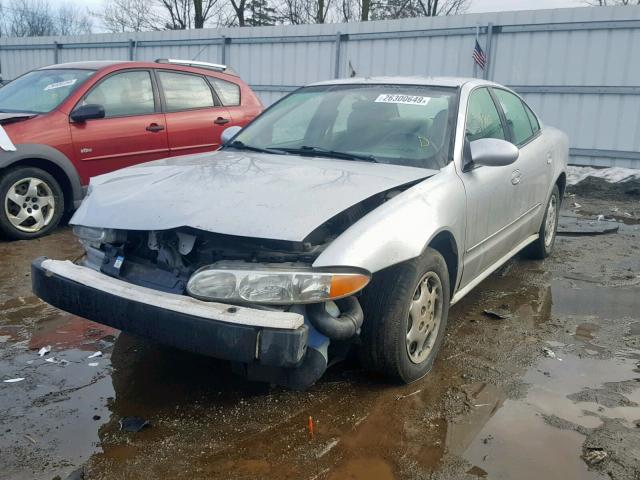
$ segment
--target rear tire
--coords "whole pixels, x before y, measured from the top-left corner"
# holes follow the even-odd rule
[[[557,185],[555,185],[546,207],[545,214],[540,227],[538,239],[527,247],[525,250],[526,255],[531,259],[542,260],[551,255],[555,243],[561,200],[559,189]]]
[[[416,381],[429,373],[444,337],[448,314],[450,295],[449,276],[445,261],[441,254],[432,248],[427,248],[421,256],[374,274],[372,281],[362,296],[364,319],[361,336],[360,360],[365,368],[380,372],[391,378],[407,383]]]
[[[6,172],[0,179],[0,232],[9,239],[22,240],[36,238],[47,234],[59,224],[65,210],[63,191],[54,177],[44,170],[33,167],[17,167]]]

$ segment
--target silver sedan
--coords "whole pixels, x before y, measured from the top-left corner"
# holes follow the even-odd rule
[[[196,352],[229,360],[250,379],[303,389],[318,380],[329,363],[344,357],[355,344],[365,366],[406,383],[414,381],[429,373],[445,334],[449,308],[521,249],[537,260],[549,256],[553,248],[559,209],[565,187],[568,144],[565,134],[544,124],[520,96],[500,85],[480,80],[453,78],[369,78],[322,82],[298,89],[272,106],[245,128],[231,127],[223,134],[224,147],[218,152],[165,159],[93,178],[86,198],[71,222],[87,254],[78,264],[41,258],[33,262],[33,290],[48,303],[86,318]]]

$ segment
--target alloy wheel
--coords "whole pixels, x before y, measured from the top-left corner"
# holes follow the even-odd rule
[[[52,188],[44,181],[35,177],[26,177],[15,182],[8,190],[4,200],[4,207],[7,218],[13,227],[22,232],[31,233],[37,232],[48,226],[54,217],[56,204]]]
[[[545,222],[545,228],[544,237],[545,247],[549,248],[553,242],[555,234],[557,219],[557,200],[555,195],[552,195],[550,199]]]
[[[413,363],[419,364],[425,361],[434,347],[442,317],[442,284],[438,275],[434,272],[427,272],[418,283],[410,304],[406,336],[406,345],[408,356]]]

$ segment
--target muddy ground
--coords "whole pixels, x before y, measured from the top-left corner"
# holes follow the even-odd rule
[[[447,337],[431,375],[409,386],[397,386],[362,371],[354,360],[332,367],[317,385],[303,393],[249,383],[234,376],[228,364],[157,345],[59,311],[38,301],[30,292],[29,263],[37,255],[73,259],[82,253],[67,227],[46,238],[29,242],[0,242],[0,428],[0,477],[8,479],[254,479],[564,479],[640,479],[640,205],[637,195],[597,190],[597,198],[585,197],[582,189],[564,203],[572,214],[604,214],[620,224],[620,232],[601,236],[558,237],[555,254],[543,263],[516,257],[451,309]],[[119,420],[128,416],[140,416],[152,424],[138,433],[121,432]],[[485,309],[509,312],[510,318],[498,319],[482,314]],[[50,344],[53,351],[40,358],[37,350]],[[313,436],[309,430],[309,417],[313,419]],[[13,384],[4,379],[25,378]],[[103,356],[87,358],[99,350]]]

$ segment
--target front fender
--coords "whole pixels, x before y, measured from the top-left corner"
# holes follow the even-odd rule
[[[360,219],[334,240],[314,262],[313,267],[345,266],[363,268],[373,273],[393,265],[419,256],[434,237],[444,230],[453,234],[458,250],[458,258],[462,260],[466,220],[465,213],[466,202],[464,188],[451,163],[440,172],[394,197]]]
[[[0,152],[0,169],[6,168],[20,161],[34,159],[47,161],[59,167],[65,174],[68,179],[71,186],[74,201],[76,208],[83,197],[83,191],[80,178],[73,164],[68,157],[58,150],[50,146],[41,144],[16,144],[16,151],[4,151]]]

